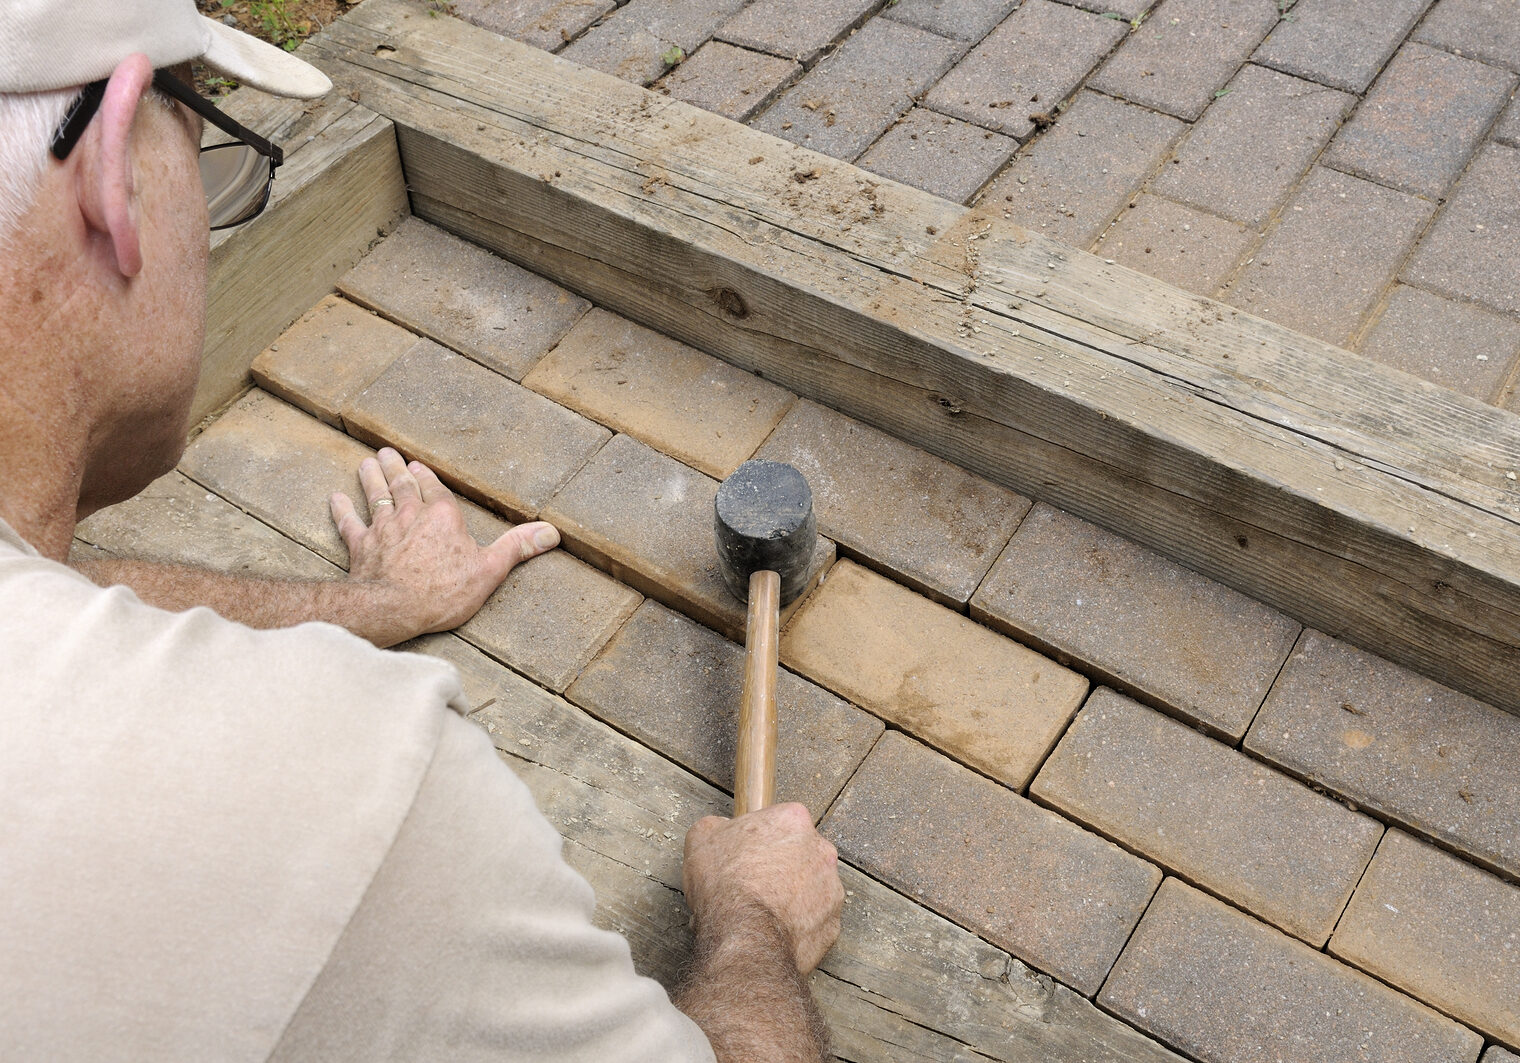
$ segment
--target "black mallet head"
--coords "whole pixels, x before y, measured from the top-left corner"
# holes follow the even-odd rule
[[[743,464],[719,486],[715,501],[715,532],[719,567],[730,590],[741,601],[747,600],[750,575],[757,571],[774,570],[780,578],[780,603],[784,606],[799,596],[807,584],[817,536],[811,489],[802,474],[789,464],[753,459]]]

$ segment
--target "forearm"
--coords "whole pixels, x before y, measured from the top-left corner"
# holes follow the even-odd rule
[[[717,913],[722,930],[711,929],[715,921],[698,927],[696,952],[691,969],[674,995],[674,1003],[705,1032],[720,1063],[821,1063],[828,1058],[826,1029],[811,994],[806,977],[797,970],[791,944],[773,916],[764,907],[754,904],[729,912]]]
[[[100,586],[124,585],[132,589],[145,603],[175,612],[199,606],[209,607],[222,616],[256,628],[280,628],[310,621],[324,621],[337,624],[381,646],[392,645],[420,633],[405,628],[396,620],[391,589],[381,582],[351,579],[323,580],[284,580],[235,575],[186,565],[114,559],[78,561],[75,568]]]

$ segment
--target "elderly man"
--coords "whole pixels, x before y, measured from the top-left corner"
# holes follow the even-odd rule
[[[625,941],[591,926],[591,889],[560,860],[560,840],[478,730],[462,720],[458,679],[446,664],[374,648],[332,622],[384,644],[455,625],[475,611],[515,563],[558,542],[549,525],[523,525],[482,549],[466,535],[456,503],[431,471],[388,450],[359,470],[374,520],[367,526],[340,495],[332,510],[353,557],[348,580],[326,584],[258,582],[169,567],[106,563],[86,578],[64,565],[77,519],[132,495],[178,461],[201,350],[208,225],[238,224],[262,210],[278,150],[219,114],[188,87],[185,66],[195,58],[252,86],[296,97],[323,93],[327,79],[304,63],[199,16],[190,0],[0,0],[0,592],[0,1043],[12,1059],[368,1059],[811,1060],[823,1047],[804,977],[835,939],[842,896],[833,853],[798,805],[698,823],[688,832],[684,881],[698,940],[691,973],[675,998],[633,972]],[[203,119],[235,137],[237,146],[199,152]]]

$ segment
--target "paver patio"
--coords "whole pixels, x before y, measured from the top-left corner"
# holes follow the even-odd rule
[[[176,474],[80,526],[77,550],[193,560],[254,573],[335,579],[347,558],[325,512],[329,490],[355,491],[358,459],[385,443],[432,464],[461,495],[478,539],[536,515],[561,526],[565,548],[521,566],[468,625],[406,647],[454,662],[482,727],[566,837],[566,856],[597,888],[600,920],[629,936],[639,968],[670,983],[690,948],[678,864],[685,827],[726,807],[743,614],[718,580],[708,541],[715,479],[756,453],[803,467],[818,493],[821,581],[789,613],[782,646],[782,796],[803,800],[842,851],[848,897],[841,941],[812,981],[841,1059],[1053,1061],[1512,1061],[1519,1050],[1520,719],[1311,628],[1154,552],[648,329],[420,220],[409,217],[254,362],[253,388],[199,431]],[[1158,0],[829,0],[458,1],[456,16],[1034,229],[1496,404],[1520,406],[1520,13],[1511,0]]]

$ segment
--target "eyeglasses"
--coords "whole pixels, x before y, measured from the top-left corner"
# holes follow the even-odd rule
[[[235,138],[237,142],[201,148],[199,165],[212,230],[226,229],[254,218],[267,206],[275,170],[283,161],[283,150],[230,118],[191,87],[164,70],[155,71],[153,83],[156,88],[185,105],[215,127]],[[107,83],[102,79],[87,86],[68,111],[53,138],[51,152],[59,160],[65,159],[77,144],[101,103]]]

